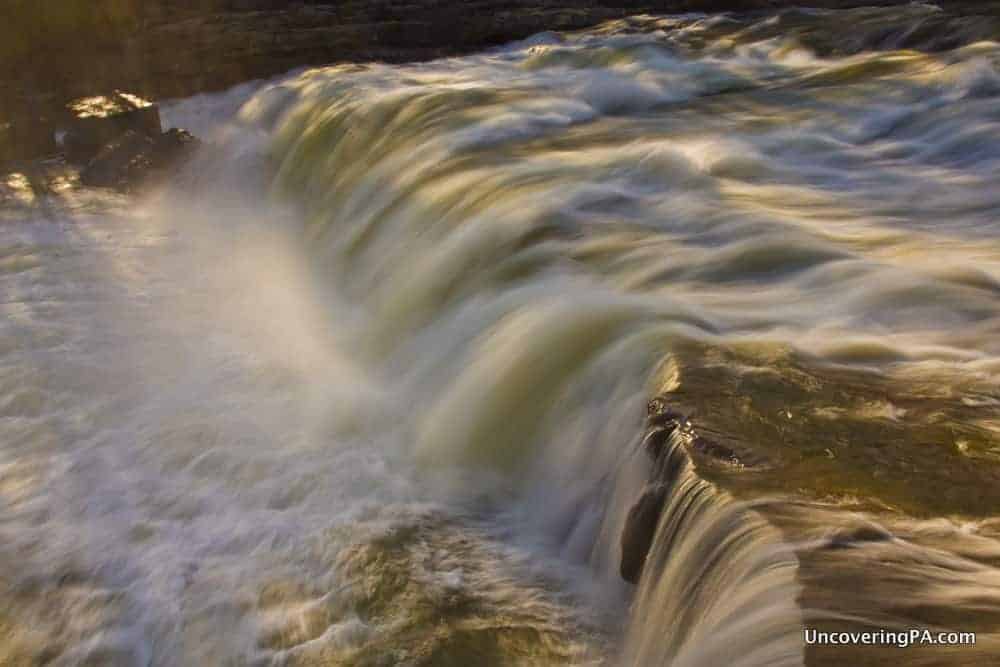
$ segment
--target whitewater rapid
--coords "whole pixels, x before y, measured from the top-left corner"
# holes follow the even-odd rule
[[[967,38],[949,50],[838,51],[816,46],[833,25],[909,29],[941,10],[917,4],[901,9],[743,17],[637,17],[573,35],[547,33],[479,55],[401,66],[351,65],[314,69],[163,105],[163,117],[211,142],[173,183],[141,200],[65,185],[42,197],[8,176],[0,230],[3,321],[0,330],[0,663],[72,665],[764,665],[838,664],[844,654],[805,651],[803,627],[930,627],[979,631],[977,647],[947,655],[950,664],[979,664],[997,655],[1000,426],[1000,187],[1000,46]],[[738,456],[738,465],[701,456],[676,437],[661,470],[641,453],[646,403],[662,394]],[[634,588],[619,577],[620,535],[630,508],[649,481],[659,479],[669,490],[642,581]],[[943,652],[910,653],[911,664],[941,664]],[[852,664],[881,664],[893,654],[851,655]]]

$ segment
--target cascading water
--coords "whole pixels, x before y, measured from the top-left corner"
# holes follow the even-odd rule
[[[669,488],[632,611],[636,621],[630,626],[626,644],[625,664],[656,665],[803,665],[802,615],[797,603],[796,558],[774,530],[752,511],[725,498],[694,472],[681,443],[675,439],[667,456],[676,460],[663,463],[670,471],[663,481]]]
[[[0,654],[14,664],[177,665],[537,665],[596,664],[755,667],[843,662],[802,642],[806,625],[974,627],[981,640],[952,662],[969,665],[997,655],[1000,585],[971,595],[972,582],[995,582],[997,489],[1000,254],[997,228],[999,50],[995,42],[960,39],[934,54],[903,50],[938,9],[917,4],[903,8],[740,17],[641,17],[573,35],[546,34],[486,54],[414,65],[326,67],[164,106],[164,118],[214,141],[173,185],[138,208],[108,195],[68,189],[54,219],[35,220],[28,195],[4,208],[3,422],[0,546]],[[653,485],[659,513],[637,587],[622,582],[622,538],[635,504]],[[661,458],[651,462],[642,447],[645,402],[656,393],[690,416],[699,437],[674,431]],[[836,572],[862,572],[871,559],[898,564],[891,596],[866,595]],[[841,25],[858,25],[857,44],[830,43]],[[913,664],[941,664],[942,652],[911,653]],[[882,664],[883,655],[851,655],[852,664]]]

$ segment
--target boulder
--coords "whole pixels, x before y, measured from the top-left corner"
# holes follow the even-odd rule
[[[80,164],[86,164],[108,145],[130,132],[135,135],[155,138],[161,134],[161,121],[157,105],[128,93],[116,92],[112,95],[99,95],[75,99],[67,105],[67,117],[62,125],[62,141],[68,161]]]

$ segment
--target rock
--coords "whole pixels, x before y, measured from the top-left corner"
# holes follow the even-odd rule
[[[645,487],[642,494],[629,511],[620,539],[621,552],[620,575],[626,581],[633,584],[638,582],[649,551],[652,545],[658,524],[668,493],[668,487],[663,484],[652,484]]]
[[[118,92],[110,96],[100,95],[75,99],[67,105],[68,118],[63,122],[63,144],[68,159],[72,162],[85,164],[107,146],[127,133],[154,138],[161,134],[161,121],[157,105],[130,94]]]
[[[178,129],[171,129],[154,137],[130,129],[104,145],[80,173],[80,183],[90,186],[115,188],[124,191],[131,191],[161,176],[191,154],[200,142],[188,132]]]

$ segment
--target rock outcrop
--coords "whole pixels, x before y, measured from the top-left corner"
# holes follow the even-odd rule
[[[33,127],[50,138],[46,153],[56,153],[78,169],[80,183],[87,186],[112,188],[125,192],[132,191],[166,175],[168,171],[192,153],[199,143],[190,133],[179,129],[162,130],[158,106],[137,96],[117,91],[110,95],[96,95],[74,100],[68,104],[58,118]]]

